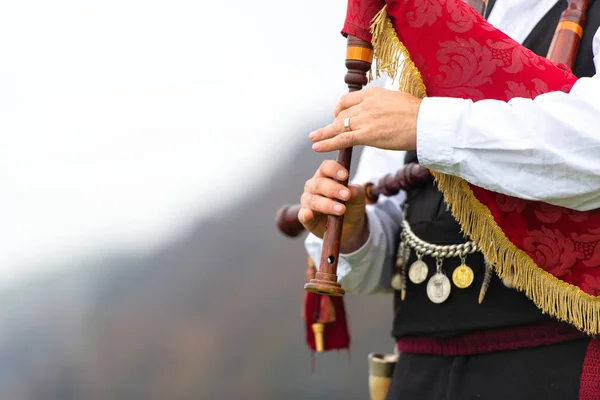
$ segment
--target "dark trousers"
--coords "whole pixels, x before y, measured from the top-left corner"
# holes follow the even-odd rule
[[[575,400],[579,399],[580,379],[584,360],[590,339],[586,338],[548,346],[470,356],[451,356],[447,357],[415,354],[401,354],[394,370],[391,387],[387,397],[388,400],[526,400]]]

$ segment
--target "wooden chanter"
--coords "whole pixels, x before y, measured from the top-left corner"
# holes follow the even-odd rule
[[[316,293],[337,296],[344,295],[345,291],[338,282],[336,274],[340,249],[343,220],[343,216],[328,215],[325,234],[323,240],[323,249],[318,271],[313,279],[304,286],[305,290]],[[367,72],[370,70],[373,58],[373,50],[370,43],[349,34],[347,45],[346,66],[348,71],[345,77],[345,81],[349,88],[349,93],[360,90],[368,83]],[[352,147],[338,151],[337,161],[349,171],[351,163]],[[348,179],[339,182],[347,187]]]

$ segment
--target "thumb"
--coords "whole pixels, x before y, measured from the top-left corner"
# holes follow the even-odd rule
[[[310,209],[306,208],[301,208],[298,213],[298,219],[304,226],[307,230],[311,231],[314,227],[316,224],[314,213]]]
[[[351,184],[349,184],[348,187],[351,191],[351,195],[350,199],[346,202],[349,205],[360,205],[365,203],[365,190],[363,185]]]

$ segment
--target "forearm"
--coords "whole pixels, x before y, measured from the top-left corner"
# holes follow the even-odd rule
[[[537,96],[534,100],[515,98],[507,103],[490,100],[485,100],[474,103],[468,100],[456,99],[427,98],[422,101],[417,120],[417,150],[421,164],[437,171],[459,176],[473,184],[494,191],[530,200],[537,200],[582,211],[600,208],[600,118],[600,30],[595,33],[592,44],[596,74],[593,78],[583,78],[577,81],[569,93],[553,92]]]
[[[600,137],[597,132],[600,125],[600,78],[583,78],[578,81],[570,93],[555,92],[542,95],[533,100],[517,98],[507,103],[498,101],[486,100],[474,103],[468,100],[437,98],[424,99],[419,114],[417,137],[417,149],[421,164],[437,171],[462,177],[471,183],[486,189],[529,200],[537,200],[578,210],[600,209]]]
[[[368,215],[366,212],[363,220],[361,228],[357,230],[355,234],[348,238],[343,240],[340,247],[340,254],[349,254],[353,253],[357,251],[365,245],[369,238],[370,234],[370,230],[368,220]]]

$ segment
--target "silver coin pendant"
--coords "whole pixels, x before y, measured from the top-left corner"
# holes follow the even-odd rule
[[[421,260],[415,260],[410,267],[408,273],[410,281],[415,284],[419,284],[424,282],[427,278],[428,272],[428,268],[426,263]]]
[[[449,279],[442,273],[437,272],[428,282],[427,287],[427,294],[429,299],[434,303],[438,304],[443,302],[449,297],[451,289],[451,284]]]

